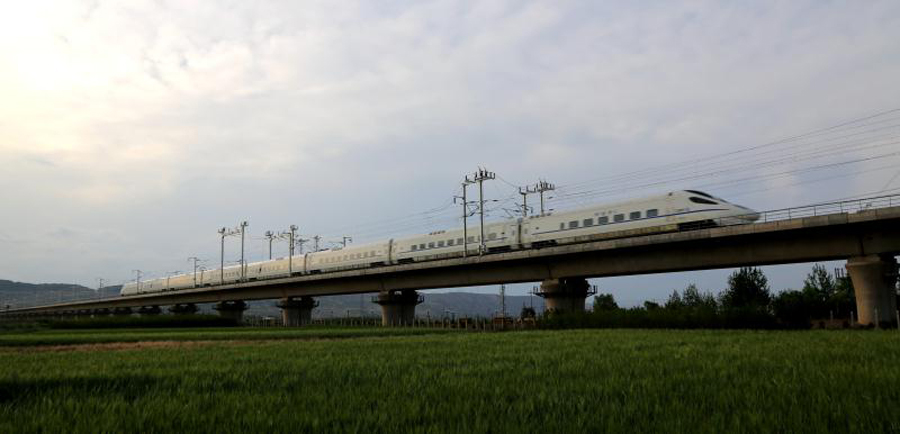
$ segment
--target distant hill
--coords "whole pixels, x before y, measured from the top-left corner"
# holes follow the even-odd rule
[[[424,291],[424,302],[416,308],[417,316],[437,318],[446,317],[492,317],[500,310],[499,295],[461,292],[443,293],[431,293]],[[49,304],[73,300],[95,298],[100,295],[97,290],[74,284],[53,283],[49,284],[37,284],[0,280],[0,306],[15,305]],[[373,293],[361,295],[344,295],[315,297],[320,304],[313,312],[314,318],[351,316],[358,317],[361,311],[363,316],[380,317],[380,306],[372,302]],[[543,300],[539,297],[519,296],[506,296],[507,315],[519,316],[523,306],[533,306],[538,314],[542,313],[544,306]],[[245,314],[259,316],[279,316],[281,311],[275,304],[276,300],[249,301],[249,309]],[[103,287],[102,297],[117,296],[121,288],[120,286]],[[200,305],[201,312],[214,313],[212,305]]]
[[[37,284],[0,280],[0,306],[25,304],[32,305],[36,303],[47,304],[82,299],[95,298],[102,294],[95,289],[89,288],[80,285],[60,283]],[[118,296],[121,286],[110,286],[102,289],[103,297]]]

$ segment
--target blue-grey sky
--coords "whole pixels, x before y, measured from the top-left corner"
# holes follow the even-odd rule
[[[482,164],[502,176],[485,189],[491,198],[513,197],[514,187],[545,178],[563,187],[549,203],[555,209],[718,182],[723,174],[668,182],[641,189],[606,177],[756,146],[900,106],[900,3],[895,1],[651,2],[559,1],[294,2],[38,1],[5,6],[0,28],[0,278],[33,282],[74,282],[92,286],[98,276],[116,284],[133,277],[133,268],[158,276],[187,268],[189,255],[218,262],[217,228],[250,221],[250,258],[259,260],[267,253],[262,233],[298,224],[304,235],[320,234],[330,241],[348,235],[361,242],[458,225],[458,209],[449,204],[463,176]],[[877,192],[889,187],[898,160],[887,158],[805,174],[775,174],[821,163],[868,157],[897,148],[889,145],[816,161],[790,161],[740,173],[756,179],[705,187],[715,194],[757,209],[769,209]],[[693,281],[709,291],[722,288],[728,270],[595,280],[625,304],[661,298]],[[800,286],[808,265],[767,268],[775,290]],[[620,192],[574,200],[572,195],[612,188]],[[227,260],[238,258],[237,240],[229,239]],[[492,219],[504,215],[505,202],[492,205]]]

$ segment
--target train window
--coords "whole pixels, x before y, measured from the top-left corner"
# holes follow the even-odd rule
[[[608,216],[598,217],[598,225],[607,224],[608,224],[609,220]]]
[[[689,199],[690,201],[695,203],[702,204],[716,205],[717,203],[711,200],[706,199],[698,197],[690,197]]]
[[[376,252],[375,251],[371,251],[369,256],[372,257],[376,256]]]
[[[437,243],[437,247],[444,247],[445,243],[443,240],[442,241],[438,241]]]
[[[625,220],[625,218],[624,214],[616,214],[613,219],[614,219],[615,222],[621,222]]]
[[[714,198],[710,195],[701,191],[693,190],[685,190],[685,191],[698,195],[706,197],[711,199]]]
[[[565,223],[560,223],[560,230],[564,230],[565,228]]]
[[[457,241],[457,245],[460,245],[464,243],[464,239],[462,238],[458,238]]]
[[[488,235],[488,239],[491,240],[495,240],[497,238],[497,234],[495,233],[491,233]]]
[[[592,226],[593,224],[593,218],[583,219],[583,226],[588,227]]]
[[[650,209],[646,211],[646,217],[649,218],[657,217],[658,215],[658,210],[656,209]]]
[[[475,238],[474,236],[470,236],[468,238],[467,237],[468,243],[472,243],[475,242]]]
[[[629,217],[631,220],[640,219],[641,217],[641,212],[639,211],[634,211],[636,212],[631,212]]]
[[[447,241],[447,246],[453,246],[454,244],[454,240],[452,239],[448,240]]]
[[[430,242],[429,244],[428,242],[428,246],[429,248],[433,248],[435,247],[435,243],[434,242]]]
[[[424,250],[426,247],[427,246],[423,243],[419,245],[419,249],[422,250]]]
[[[568,225],[568,226],[570,229],[579,227],[578,226],[578,221],[570,221]]]

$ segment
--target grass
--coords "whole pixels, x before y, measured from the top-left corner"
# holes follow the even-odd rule
[[[396,335],[402,332],[373,329],[345,339],[305,339],[340,335],[348,330],[271,330],[229,330],[152,331],[142,336],[180,336],[206,340],[218,334],[241,341],[104,351],[51,351],[19,346],[0,349],[0,432],[232,432],[337,431],[364,432],[596,432],[600,431],[765,432],[883,432],[900,430],[900,333],[847,331],[767,332],[747,331],[583,330],[500,333],[459,333]],[[130,339],[144,332],[124,331],[97,335],[99,343],[116,334]],[[87,343],[90,338],[70,330],[71,342]],[[2,344],[28,340],[7,333]],[[306,340],[269,340],[279,334]]]

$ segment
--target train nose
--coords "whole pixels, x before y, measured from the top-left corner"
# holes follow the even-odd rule
[[[760,217],[760,213],[746,208],[741,210],[743,213],[737,216],[740,219],[749,223],[757,221]]]

